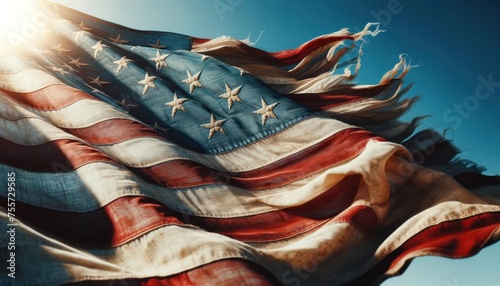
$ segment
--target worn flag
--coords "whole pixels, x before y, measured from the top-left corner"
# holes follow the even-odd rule
[[[409,88],[402,80],[410,68],[403,57],[376,85],[357,85],[352,82],[360,67],[361,41],[380,32],[375,23],[356,33],[343,30],[311,40],[296,49],[270,53],[232,38],[203,39],[172,33],[134,30],[52,4],[51,15],[35,33],[0,51],[0,256],[3,263],[0,285],[371,285],[401,272],[414,256],[437,255],[455,258],[471,256],[500,238],[500,182],[498,177],[484,177],[475,167],[453,159],[457,149],[430,129],[413,134],[420,119],[407,123],[397,120],[415,99],[403,96]]]

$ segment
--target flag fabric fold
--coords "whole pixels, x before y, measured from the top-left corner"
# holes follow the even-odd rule
[[[467,168],[452,160],[458,150],[429,130],[411,137],[422,117],[407,123],[398,119],[416,100],[404,96],[409,88],[402,81],[411,67],[404,57],[374,85],[357,85],[352,82],[361,66],[361,40],[379,33],[377,24],[369,23],[363,31],[351,34],[347,29],[311,40],[296,49],[270,53],[226,36],[210,40],[172,33],[133,30],[58,5],[47,27],[24,44],[0,52],[0,182],[1,218],[0,253],[9,273],[0,277],[3,285],[370,285],[401,272],[412,258],[424,255],[437,255],[454,258],[467,257],[500,238],[500,179],[480,175],[479,169]],[[424,147],[436,151],[420,163],[413,160],[422,147],[414,141],[437,143]]]

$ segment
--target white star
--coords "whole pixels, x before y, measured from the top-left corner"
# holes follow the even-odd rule
[[[163,49],[167,47],[168,46],[162,45],[161,46],[160,40],[159,38],[155,44],[148,43],[148,45],[149,45],[154,48],[159,49]]]
[[[201,71],[196,74],[193,76],[190,72],[190,71],[186,69],[188,78],[182,81],[184,83],[189,84],[190,89],[190,93],[192,93],[194,91],[195,87],[203,87],[200,81],[199,80],[201,73]]]
[[[152,128],[155,130],[157,130],[161,131],[165,133],[169,133],[167,131],[169,130],[165,128],[163,128],[157,123],[159,122],[155,122]]]
[[[93,47],[91,48],[95,50],[94,54],[94,58],[96,58],[99,52],[103,52],[104,51],[104,47],[108,47],[106,45],[102,44],[102,41],[98,41],[94,46],[91,46]]]
[[[84,85],[90,88],[92,93],[98,93],[105,94],[105,93],[98,89],[87,84]]]
[[[129,59],[128,59],[124,56],[119,60],[112,62],[117,65],[116,75],[117,74],[118,74],[123,67],[124,67],[128,68],[128,64],[129,62],[133,62],[133,60]]]
[[[79,31],[73,32],[75,35],[75,41],[78,41],[79,38],[85,36],[83,35],[88,34],[88,32],[84,30]]]
[[[245,69],[238,67],[234,67],[240,71],[240,76],[244,76],[243,75],[248,73]]]
[[[215,116],[212,113],[211,115],[211,119],[210,123],[199,125],[202,127],[209,129],[209,134],[208,139],[211,139],[216,132],[217,134],[217,132],[225,134],[224,130],[222,129],[222,125],[226,120],[227,119],[220,120],[216,120]]]
[[[51,66],[46,67],[48,68],[52,71],[54,72],[58,72],[62,75],[69,74],[69,72],[65,71],[63,68],[59,67]]]
[[[63,48],[61,43],[59,43],[59,44],[52,47],[52,49],[58,51],[60,53],[66,52],[70,52],[71,50]]]
[[[220,98],[224,98],[228,100],[228,107],[229,111],[231,109],[234,102],[242,102],[241,98],[238,95],[238,94],[242,87],[242,85],[241,85],[233,90],[231,88],[227,83],[225,83],[226,91],[226,93],[219,95]]]
[[[95,84],[99,86],[100,87],[102,87],[103,84],[110,84],[110,82],[102,81],[100,78],[100,76],[95,77],[97,78],[88,77],[93,80],[89,83],[94,84]]]
[[[90,65],[88,63],[80,62],[80,58],[76,58],[78,59],[73,59],[68,63],[71,64],[72,64],[78,67],[79,68],[81,68],[81,66],[86,66]]]
[[[74,72],[78,72],[78,71],[68,64],[66,63],[62,63],[62,67],[63,66],[69,70],[69,71]]]
[[[144,85],[144,87],[142,95],[145,95],[149,88],[156,88],[156,85],[154,84],[154,80],[158,78],[155,76],[150,76],[148,72],[146,72],[145,78],[137,83],[140,84]]]
[[[121,99],[123,100],[118,103],[120,104],[128,109],[134,108],[138,107],[138,104],[127,101],[126,99]]]
[[[124,44],[128,42],[128,41],[121,38],[121,34],[118,34],[116,38],[109,37],[109,39],[113,41],[114,44]]]
[[[280,103],[278,102],[274,103],[270,105],[267,105],[263,98],[261,98],[262,108],[255,111],[253,113],[262,115],[262,126],[264,126],[266,122],[269,117],[277,119],[275,118],[277,118],[273,111],[273,109]]]
[[[201,56],[201,61],[203,61],[209,58],[210,58],[210,56],[204,55]]]
[[[161,55],[160,51],[158,50],[157,49],[157,53],[155,58],[151,58],[148,60],[155,62],[156,64],[156,69],[157,71],[163,67],[167,67],[166,59],[170,54]]]
[[[166,106],[168,106],[172,107],[172,115],[171,113],[172,118],[173,118],[177,111],[177,110],[186,111],[183,105],[182,104],[189,99],[185,98],[181,98],[179,99],[176,93],[174,93],[174,97],[172,101],[165,103]]]
[[[80,28],[85,31],[89,31],[93,29],[85,27],[83,20],[79,25]]]

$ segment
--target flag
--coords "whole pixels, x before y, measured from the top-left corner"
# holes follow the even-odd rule
[[[416,101],[403,95],[410,89],[402,81],[411,67],[403,57],[376,85],[357,85],[352,82],[361,66],[361,41],[379,32],[377,24],[368,24],[363,31],[352,33],[345,29],[312,40],[295,49],[269,53],[229,37],[205,39],[172,33],[134,30],[51,3],[54,14],[36,34],[18,41],[13,49],[2,49],[0,57],[0,180],[1,216],[0,254],[7,270],[0,278],[3,285],[370,285],[401,272],[414,256],[437,255],[455,258],[471,256],[500,238],[500,183],[498,177],[482,177],[479,169],[452,160],[458,151],[435,132],[426,129],[412,136],[420,118],[405,124],[397,119]]]

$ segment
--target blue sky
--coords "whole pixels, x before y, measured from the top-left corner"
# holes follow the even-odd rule
[[[365,84],[378,82],[381,76],[397,62],[399,54],[406,53],[411,62],[420,66],[410,71],[407,81],[414,83],[410,95],[419,95],[423,98],[407,116],[433,115],[423,122],[423,127],[431,127],[440,130],[451,129],[447,134],[463,152],[462,157],[476,161],[488,169],[487,174],[500,174],[498,141],[500,143],[500,54],[498,50],[498,19],[500,4],[493,1],[428,1],[396,0],[366,1],[356,0],[346,1],[224,0],[151,0],[145,1],[119,0],[53,0],[60,3],[98,17],[137,29],[170,31],[199,37],[212,38],[223,35],[244,39],[251,33],[250,40],[254,41],[263,32],[255,47],[272,51],[293,48],[314,37],[333,32],[345,27],[358,32],[367,22],[379,22],[385,31],[365,44],[361,70],[357,82]],[[498,270],[500,251],[500,242],[472,258],[459,260],[426,257],[416,259],[402,276],[388,280],[382,285],[435,285],[444,286],[493,285],[500,277]]]

